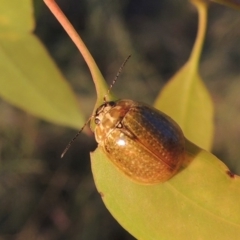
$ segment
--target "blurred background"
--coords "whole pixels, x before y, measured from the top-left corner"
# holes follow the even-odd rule
[[[93,136],[80,135],[62,161],[60,155],[70,139],[75,135],[76,131],[40,120],[0,100],[0,166],[0,240],[7,239],[29,240],[33,239],[56,240],[74,239],[89,240],[130,240],[134,238],[123,229],[110,214],[103,204],[94,184],[90,168],[89,153],[97,147]],[[131,53],[132,57],[125,67],[114,90],[118,97],[142,101],[151,104],[164,84],[187,60],[191,51],[197,31],[197,11],[188,1],[165,0],[157,1],[129,0],[114,1],[106,0],[57,0],[60,6],[80,34],[96,61],[106,80],[111,83],[124,59]],[[226,163],[232,172],[240,175],[240,93],[240,47],[240,12],[212,3],[209,10],[209,25],[200,67],[200,73],[212,97],[215,108],[215,122],[216,126],[213,147],[213,153]],[[96,99],[96,95],[89,71],[80,54],[62,28],[41,0],[34,0],[36,27],[35,33],[41,40],[76,93],[86,118],[91,114]]]

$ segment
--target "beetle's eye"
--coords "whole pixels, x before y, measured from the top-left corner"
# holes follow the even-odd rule
[[[109,101],[111,102],[108,102],[108,105],[112,107],[116,105],[117,104],[113,101]]]
[[[100,119],[96,117],[94,121],[95,121],[95,124],[99,125],[100,123]]]

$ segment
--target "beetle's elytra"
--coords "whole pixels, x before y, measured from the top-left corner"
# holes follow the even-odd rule
[[[144,184],[152,184],[166,181],[176,173],[184,159],[185,143],[185,138],[179,126],[168,116],[156,109],[145,104],[126,99],[114,102],[112,101],[106,102],[99,107],[96,111],[94,118],[96,124],[95,133],[96,140],[108,157],[117,167],[120,170],[136,182]]]

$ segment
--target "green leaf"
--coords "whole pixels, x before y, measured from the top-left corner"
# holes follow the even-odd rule
[[[28,32],[32,31],[34,29],[33,12],[32,4],[32,0],[19,1],[15,0],[10,1],[8,0],[1,0],[0,6],[0,32],[6,31],[7,32],[11,31]]]
[[[158,109],[162,111],[174,119],[179,124],[183,131],[186,138],[187,138],[199,146],[207,150],[211,149],[213,134],[213,105],[209,94],[205,86],[198,73],[198,65],[204,39],[207,19],[207,7],[203,1],[195,1],[199,11],[199,25],[197,38],[191,55],[188,61],[175,75],[166,85],[158,96],[154,105]]]
[[[188,62],[168,83],[163,89],[156,101],[155,106],[158,109],[162,111],[174,119],[180,126],[183,131],[186,138],[187,138],[199,146],[207,150],[211,149],[213,134],[214,125],[213,124],[213,105],[211,99],[205,86],[202,81],[197,72],[191,73],[192,67],[191,62]]]
[[[113,165],[99,149],[91,155],[92,160],[91,164],[95,182],[98,190],[105,204],[114,217],[120,222],[122,226],[138,239],[147,240],[166,239],[203,239],[207,240],[214,239],[222,240],[231,239],[240,239],[240,206],[239,202],[240,190],[240,178],[237,176],[231,177],[228,173],[228,168],[212,154],[201,149],[188,142],[186,157],[186,162],[190,161],[180,172],[167,182],[161,184],[144,186],[133,182],[116,168]]]
[[[79,129],[80,126],[83,125],[83,118],[80,114],[78,104],[73,92],[68,84],[61,74],[45,49],[37,38],[29,32],[33,27],[34,23],[32,14],[33,10],[30,1],[8,1],[6,0],[0,3],[0,32],[0,69],[1,73],[0,84],[0,94],[3,99],[16,106],[36,116],[55,123]]]

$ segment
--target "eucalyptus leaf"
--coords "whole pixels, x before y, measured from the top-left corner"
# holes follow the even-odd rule
[[[212,101],[208,92],[202,80],[197,72],[192,72],[192,66],[191,62],[187,62],[165,86],[159,95],[155,103],[155,107],[159,109],[174,119],[179,125],[183,131],[185,136],[190,140],[199,146],[207,150],[210,150],[212,145],[213,133],[214,126],[213,123],[213,106]]]
[[[55,65],[46,50],[38,39],[31,32],[34,26],[33,15],[33,9],[30,1],[9,1],[5,0],[0,2],[0,69],[1,73],[0,84],[0,95],[3,99],[16,106],[36,116],[55,123],[72,127],[78,129],[84,122],[79,110],[77,100],[72,90]]]
[[[240,177],[235,175],[231,175],[228,169],[223,163],[210,153],[203,150],[188,142],[186,156],[186,163],[183,169],[171,179],[169,181],[155,185],[142,185],[135,183],[118,170],[102,152],[100,149],[91,154],[92,162],[92,170],[97,188],[105,204],[114,217],[120,222],[122,226],[138,239],[148,240],[165,239],[202,239],[206,240],[214,239],[223,240],[240,238],[240,206],[239,202],[240,190]]]

